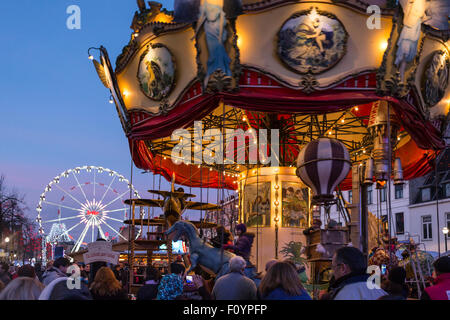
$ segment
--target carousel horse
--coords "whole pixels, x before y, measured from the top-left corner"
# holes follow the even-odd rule
[[[187,273],[191,272],[197,265],[201,266],[204,269],[217,275],[216,279],[229,272],[229,260],[236,256],[233,253],[216,248],[209,244],[204,242],[199,236],[197,228],[191,223],[186,221],[181,220],[176,222],[165,232],[169,237],[173,236],[172,241],[178,241],[183,235],[189,244],[191,265]]]

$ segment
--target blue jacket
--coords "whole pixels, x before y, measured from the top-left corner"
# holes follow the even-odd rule
[[[283,289],[279,288],[277,288],[269,293],[267,296],[263,297],[263,300],[312,300],[308,293],[304,290],[302,291],[300,295],[295,296],[291,296],[286,293]]]

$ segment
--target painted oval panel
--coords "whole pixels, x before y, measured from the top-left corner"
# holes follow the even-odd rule
[[[151,99],[159,101],[167,97],[171,91],[175,81],[175,63],[172,55],[168,48],[161,44],[150,44],[146,51],[145,51],[141,57],[138,72],[138,78],[141,90]]]
[[[303,74],[309,73],[316,74],[321,73],[331,68],[339,62],[345,54],[348,35],[344,27],[338,19],[331,13],[321,11],[311,7],[310,11],[303,11],[294,15],[284,23],[278,34],[278,54],[283,63],[296,72]]]
[[[425,102],[428,107],[431,107],[435,105],[444,97],[445,91],[447,87],[449,76],[450,64],[450,60],[446,52],[442,51],[435,51],[431,57],[426,67],[422,80],[422,94]]]

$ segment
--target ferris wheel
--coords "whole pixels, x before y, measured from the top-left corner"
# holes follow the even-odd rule
[[[72,246],[71,252],[76,252],[83,246],[100,238],[110,241],[129,241],[122,232],[125,227],[124,222],[129,216],[129,206],[123,202],[130,197],[140,198],[138,193],[130,182],[122,175],[110,169],[96,166],[83,166],[66,170],[49,182],[40,196],[40,200],[36,209],[38,213],[36,220],[39,224],[39,231],[46,243],[57,244],[67,244]]]

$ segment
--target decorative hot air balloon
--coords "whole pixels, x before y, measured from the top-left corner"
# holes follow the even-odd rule
[[[296,174],[303,182],[311,188],[314,194],[313,199],[319,203],[327,203],[334,199],[333,193],[338,184],[346,177],[351,167],[350,156],[348,151],[343,143],[335,139],[321,138],[308,143],[300,152],[297,161],[297,169]]]

